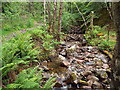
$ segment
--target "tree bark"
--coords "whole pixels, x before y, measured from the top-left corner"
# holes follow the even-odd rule
[[[47,5],[48,17],[48,21],[49,25],[48,32],[51,33],[52,32],[51,29],[52,25],[51,27],[52,23],[52,16],[50,10],[50,1],[48,1]]]
[[[58,41],[60,41],[60,37],[61,29],[61,23],[62,19],[61,21],[62,13],[62,4],[63,4],[62,0],[60,0],[60,7],[59,11],[58,24],[58,39],[57,37]]]
[[[115,88],[113,89],[118,90],[120,89],[120,1],[118,2],[116,2],[112,3],[113,16],[114,20],[115,28],[116,28],[117,40],[116,39],[117,42],[116,43],[115,50],[113,58],[111,65],[112,73],[112,79],[111,77],[112,81],[111,84],[111,88]]]
[[[52,28],[54,34],[55,32],[56,23],[57,13],[57,2],[58,1],[54,0],[54,5],[53,18],[53,23]]]
[[[46,0],[44,0],[44,23],[46,26]]]

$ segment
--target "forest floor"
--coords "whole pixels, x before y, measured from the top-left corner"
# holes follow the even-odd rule
[[[50,77],[55,75],[57,78],[57,82],[55,86],[54,85],[54,89],[59,88],[109,88],[110,86],[110,74],[111,70],[109,64],[110,58],[109,56],[104,54],[99,50],[97,46],[87,46],[84,38],[83,34],[73,34],[75,35],[70,34],[66,41],[62,43],[59,47],[59,53],[58,57],[51,57],[50,60],[41,62],[40,68],[41,68],[45,71],[43,75],[45,79],[50,78]]]
[[[57,78],[57,82],[54,87],[54,89],[61,88],[67,89],[68,88],[110,88],[110,75],[111,71],[110,66],[110,59],[109,55],[107,55],[99,50],[97,46],[89,46],[85,43],[87,43],[84,37],[84,34],[68,34],[68,37],[59,45],[58,54],[57,56],[53,56],[48,59],[50,60],[40,62],[39,67],[41,70],[42,68],[44,72],[43,75],[44,80],[46,80],[51,77],[54,76],[58,77]],[[20,33],[22,32],[23,33],[29,30],[32,30],[36,28],[35,26],[34,28],[22,30],[18,31],[7,36],[6,37],[7,41],[8,40],[13,37],[14,37]],[[54,53],[54,50],[53,51]]]

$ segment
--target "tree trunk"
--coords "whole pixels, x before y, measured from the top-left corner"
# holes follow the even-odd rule
[[[112,73],[112,77],[111,88],[116,88],[114,89],[119,90],[120,88],[120,0],[119,2],[115,2],[112,4],[113,14],[114,21],[116,29],[117,38],[117,42],[116,43],[114,56],[111,64]]]
[[[51,29],[52,25],[51,27],[52,22],[52,18],[50,10],[50,1],[48,1],[47,5],[48,17],[48,21],[49,25],[48,32],[51,33],[52,32]]]
[[[54,0],[54,5],[53,18],[53,26],[52,24],[53,35],[55,32],[56,23],[57,11],[57,2],[58,1]]]
[[[58,24],[58,36],[57,34],[58,39],[57,37],[58,41],[60,41],[60,37],[61,29],[61,23],[62,19],[61,21],[62,13],[62,4],[63,4],[62,0],[60,0],[60,7],[59,11]]]
[[[46,26],[46,0],[44,0],[44,23]]]

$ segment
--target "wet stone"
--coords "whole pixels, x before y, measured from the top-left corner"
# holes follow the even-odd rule
[[[60,44],[60,48],[58,57],[54,56],[55,55],[55,51],[54,53],[52,58],[50,58],[54,61],[48,62],[46,64],[46,61],[42,63],[43,64],[39,67],[47,66],[46,67],[48,71],[49,72],[43,72],[46,74],[43,74],[45,78],[48,78],[52,76],[53,75],[54,77],[54,73],[58,74],[56,75],[57,79],[56,80],[57,82],[53,89],[54,90],[60,90],[58,89],[66,90],[69,88],[80,88],[85,89],[90,88],[103,88],[103,85],[107,87],[109,87],[109,75],[107,74],[110,74],[111,70],[108,64],[107,63],[108,60],[105,55],[100,52],[98,48],[91,46],[82,46],[82,42],[74,41],[77,40],[72,38],[72,42],[65,42]]]
[[[91,62],[87,62],[84,64],[89,65],[94,65],[96,63],[93,61],[89,61]]]

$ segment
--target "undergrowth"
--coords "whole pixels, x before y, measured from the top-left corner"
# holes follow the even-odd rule
[[[19,73],[15,82],[7,85],[7,88],[52,88],[55,84],[55,82],[54,82],[56,78],[54,77],[49,78],[44,84],[45,85],[40,84],[43,83],[42,78],[43,80],[42,71],[43,70],[38,71],[37,69],[39,68],[37,67],[33,68],[30,68],[23,70],[22,71],[20,74]]]
[[[2,59],[1,57],[2,63],[2,68],[0,68],[1,71],[2,69],[2,76],[4,84],[9,86],[6,87],[13,87],[26,88],[29,83],[34,85],[29,87],[33,88],[35,84],[35,88],[36,87],[40,86],[38,85],[39,83],[34,82],[37,78],[38,77],[29,78],[28,74],[26,72],[30,71],[29,70],[27,71],[23,69],[22,70],[23,72],[19,75],[14,84],[11,84],[9,82],[10,79],[9,78],[8,73],[12,71],[15,71],[22,72],[18,70],[18,69],[23,67],[34,67],[34,62],[35,63],[38,63],[43,60],[47,60],[49,56],[50,55],[52,50],[53,50],[55,45],[59,44],[60,43],[55,40],[54,40],[52,35],[49,35],[45,28],[44,27],[40,27],[30,31],[29,31],[25,33],[15,37],[7,41],[4,41],[2,47]],[[46,86],[46,83],[44,87],[48,87],[52,79],[51,78],[47,85]],[[20,81],[18,84],[17,80],[18,82],[21,77],[24,82]],[[32,62],[33,64],[32,66],[30,66],[30,65]],[[33,76],[36,74],[35,72]],[[22,77],[20,76],[22,75],[24,76]],[[24,79],[26,80],[28,81],[24,81]],[[22,74],[26,74],[24,75]],[[33,81],[31,81],[32,79]],[[9,84],[11,85],[7,85]]]
[[[111,38],[114,37],[115,37],[115,32],[113,31],[109,31],[110,33],[108,37],[108,32],[106,28],[107,27],[94,26],[92,31],[91,29],[86,32],[85,37],[88,43],[88,45],[98,46],[99,48],[103,50],[107,50],[112,51],[114,48],[116,42],[114,41],[116,40]]]

